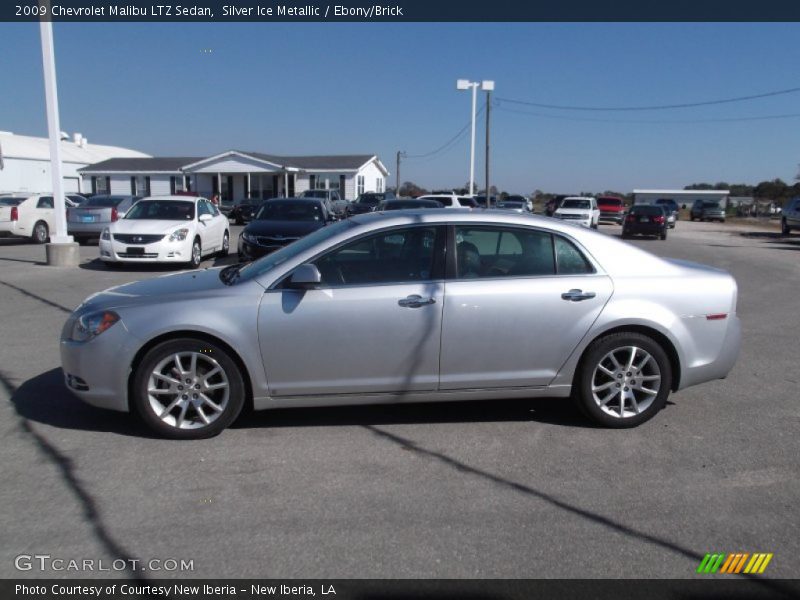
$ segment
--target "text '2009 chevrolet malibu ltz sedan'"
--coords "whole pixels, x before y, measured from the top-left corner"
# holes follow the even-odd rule
[[[87,298],[68,318],[61,336],[62,365],[68,387],[89,404],[120,411],[135,411],[160,435],[182,439],[213,436],[231,424],[246,404],[258,409],[379,403],[572,396],[591,419],[607,427],[631,427],[646,421],[663,407],[670,392],[726,376],[737,360],[741,328],[736,313],[737,285],[729,273],[699,264],[663,259],[597,232],[547,218],[504,211],[429,209],[360,215],[323,228],[253,263],[172,275],[122,285]],[[348,354],[361,357],[356,361],[330,359]]]

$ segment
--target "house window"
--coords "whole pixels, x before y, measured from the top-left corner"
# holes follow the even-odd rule
[[[358,175],[357,178],[357,194],[360,195],[364,193],[365,183],[365,177],[362,175]]]
[[[110,177],[93,177],[92,180],[93,193],[100,195],[106,195],[110,193]]]
[[[176,192],[180,192],[184,191],[184,180],[183,176],[170,176],[170,194],[174,195]]]
[[[376,181],[376,192],[383,192],[383,182],[384,184],[383,178],[377,178]]]

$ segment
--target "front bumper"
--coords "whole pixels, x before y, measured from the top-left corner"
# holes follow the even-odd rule
[[[259,258],[284,247],[290,242],[276,242],[264,244],[254,243],[246,240],[240,235],[238,242],[238,254],[242,259],[253,260]]]
[[[74,312],[68,319],[61,336],[60,345],[61,364],[67,387],[83,401],[96,407],[126,412],[130,411],[128,400],[128,378],[133,358],[141,342],[132,336],[121,321],[88,342],[76,342],[68,340],[75,318]]]
[[[566,217],[555,214],[555,217],[566,222],[585,227],[590,228],[592,223],[590,222],[592,221],[591,216],[577,218],[573,217]]]
[[[111,240],[99,239],[100,260],[108,262],[145,263],[181,263],[188,262],[191,258],[192,240],[187,236],[185,240],[172,242],[168,241],[168,235],[156,242],[145,244],[130,244],[114,240],[113,235]],[[142,248],[141,253],[133,254],[131,250],[135,248]]]
[[[622,225],[624,218],[623,213],[607,212],[603,212],[601,211],[599,219],[600,222],[611,222]]]

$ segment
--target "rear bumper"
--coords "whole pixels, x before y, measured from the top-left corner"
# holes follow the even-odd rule
[[[623,225],[623,233],[630,235],[660,235],[666,229],[666,225],[654,224],[650,223],[644,224],[636,223],[631,225],[627,224]]]
[[[708,381],[725,378],[734,366],[738,358],[741,345],[741,326],[738,315],[728,315],[726,333],[718,354],[714,360],[696,365],[683,365],[679,390],[684,388]]]
[[[106,228],[111,224],[106,222],[96,223],[86,223],[68,222],[67,224],[68,234],[73,235],[86,235],[99,236],[105,228]]]

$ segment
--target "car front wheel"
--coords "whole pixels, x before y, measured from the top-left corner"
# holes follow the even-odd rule
[[[640,333],[624,332],[606,336],[597,340],[590,346],[579,367],[574,383],[573,394],[585,414],[601,425],[612,428],[626,428],[636,426],[650,419],[664,406],[672,384],[671,364],[662,347],[651,338]]]
[[[148,427],[162,436],[175,439],[199,439],[215,436],[232,423],[240,413],[244,404],[245,389],[242,375],[237,365],[227,352],[216,345],[202,340],[184,338],[161,343],[149,351],[136,369],[133,388],[132,401],[133,407]]]
[[[202,261],[202,256],[201,243],[199,238],[195,238],[192,245],[190,259],[188,263],[189,268],[195,269],[199,267]]]
[[[230,246],[230,242],[229,233],[227,230],[224,232],[221,249],[219,252],[219,257],[225,257],[229,254]]]

